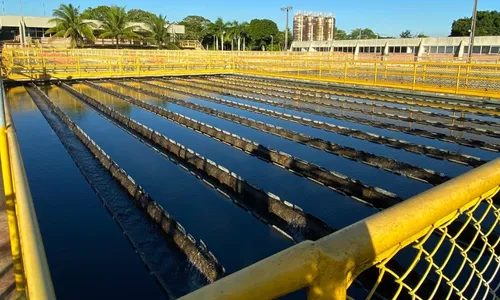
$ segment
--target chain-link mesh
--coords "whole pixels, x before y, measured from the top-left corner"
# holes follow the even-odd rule
[[[354,59],[334,53],[231,52],[203,51],[154,51],[142,50],[50,49],[25,48],[21,49],[5,49],[3,53],[4,73],[13,79],[43,78],[47,76],[53,76],[61,78],[91,77],[151,75],[165,75],[171,73],[195,74],[215,70],[229,70],[237,72],[308,80],[327,81],[375,86],[403,88],[407,89],[484,96],[497,95],[500,91],[500,64],[488,63],[447,62],[392,60],[388,60],[384,57],[370,58],[363,56]]]
[[[436,223],[426,232],[406,247],[402,245],[375,266],[378,270],[378,276],[373,283],[373,287],[367,295],[367,299],[377,299],[381,298],[390,299],[499,299],[500,280],[496,277],[500,264],[498,249],[500,240],[499,231],[500,208],[497,206],[500,188],[497,187],[448,218]],[[405,266],[405,268],[397,268],[393,266]]]

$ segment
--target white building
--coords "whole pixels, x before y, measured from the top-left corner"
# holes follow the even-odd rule
[[[379,56],[414,56],[418,58],[428,56],[441,56],[462,58],[467,56],[469,49],[469,37],[441,37],[437,38],[407,38],[385,39],[343,40],[323,41],[294,41],[290,49],[293,51],[328,52],[338,52],[347,54],[351,54],[356,58]],[[498,59],[500,52],[500,36],[483,36],[475,38],[472,52],[474,56],[494,57]]]
[[[19,16],[0,16],[0,41],[12,40],[21,42],[23,44],[32,39],[42,39],[50,36],[45,33],[49,28],[53,28],[55,24],[50,22],[51,17],[41,17]],[[183,34],[185,33],[185,29],[184,25],[172,24],[168,24],[168,32],[173,35]],[[143,30],[147,30],[147,25],[143,23],[133,23],[131,24]],[[98,30],[101,23],[95,20],[89,20],[94,24],[96,29]]]

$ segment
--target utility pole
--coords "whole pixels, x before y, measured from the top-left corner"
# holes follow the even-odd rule
[[[477,16],[477,12],[478,0],[474,0],[474,5],[473,9],[471,26],[470,33],[470,37],[468,53],[469,59],[470,61],[472,57],[474,41],[476,28]]]
[[[25,28],[23,12],[22,0],[19,0],[21,16],[21,24],[22,22],[20,29],[20,37],[21,45],[24,46],[25,46],[25,39],[26,35],[25,32]]]
[[[294,9],[293,8],[292,6],[288,6],[286,7],[281,7],[281,11],[286,11],[286,20],[285,37],[285,45],[284,50],[287,51],[288,49],[288,31],[289,15],[289,11]]]
[[[271,35],[271,51],[274,51],[274,42],[273,35]]]

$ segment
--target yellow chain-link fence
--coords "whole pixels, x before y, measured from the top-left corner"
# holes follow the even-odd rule
[[[15,80],[50,79],[68,79],[114,77],[238,73],[303,80],[329,82],[360,85],[478,96],[500,98],[500,64],[453,62],[418,62],[367,60],[357,60],[333,54],[329,55],[322,54],[289,52],[226,52],[204,51],[132,50],[60,49],[24,48],[26,49],[4,49],[2,57],[4,77]]]
[[[315,242],[303,242],[233,274],[182,298],[189,299],[273,299],[307,287],[309,299],[499,299],[500,278],[497,274],[500,267],[500,259],[498,250],[500,239],[499,225],[500,213],[500,159],[498,159],[434,188]]]

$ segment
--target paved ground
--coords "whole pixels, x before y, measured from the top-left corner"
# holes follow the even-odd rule
[[[3,183],[0,171],[0,299],[19,299],[19,295],[16,295],[13,266],[12,261],[8,226]]]

